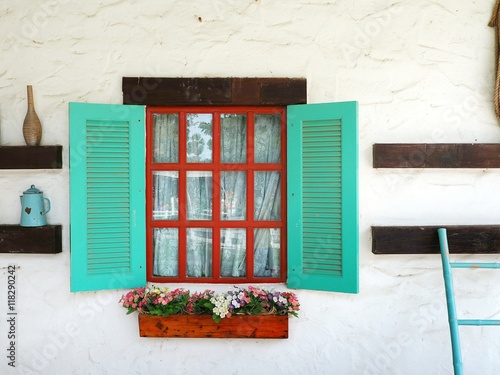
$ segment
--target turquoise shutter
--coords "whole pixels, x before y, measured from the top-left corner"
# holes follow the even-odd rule
[[[110,289],[128,288],[146,285],[145,247],[145,108],[141,106],[133,106],[75,103],[70,103],[70,182],[71,292]]]
[[[288,287],[295,288],[358,293],[358,215],[357,192],[357,102],[332,103],[299,105],[288,106],[287,115],[287,168],[288,180],[287,184],[288,226]]]

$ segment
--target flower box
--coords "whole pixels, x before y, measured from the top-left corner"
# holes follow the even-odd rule
[[[291,292],[283,292],[269,291],[251,286],[247,288],[237,287],[225,293],[216,293],[210,290],[206,290],[201,293],[195,293],[179,288],[171,291],[165,287],[161,288],[153,286],[136,288],[121,297],[120,302],[127,310],[127,314],[138,312],[139,331],[141,337],[214,338],[288,338],[288,321],[289,315],[297,316],[300,305],[296,295]]]
[[[138,314],[140,337],[161,337],[184,338],[255,338],[259,339],[263,338],[282,339],[288,338],[288,315],[233,315],[216,323],[211,315],[172,315],[167,317]]]

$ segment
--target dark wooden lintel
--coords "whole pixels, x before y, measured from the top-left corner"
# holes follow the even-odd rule
[[[307,87],[305,78],[173,78],[151,77],[122,77],[123,103],[153,106],[206,106],[263,105],[276,106],[295,104],[303,104],[307,102]]]
[[[0,253],[18,253],[22,254],[26,253],[35,254],[53,254],[62,252],[62,229],[61,225],[49,225],[38,227],[22,227],[19,225],[0,225]]]
[[[376,168],[500,168],[500,144],[456,144],[452,143],[446,144],[439,143],[435,144],[373,144],[373,167]]]
[[[448,242],[450,253],[465,254],[487,254],[500,253],[500,225],[463,225],[459,226],[372,226],[372,252],[375,254],[438,254],[440,251],[437,230],[442,227],[447,229]]]
[[[62,169],[62,145],[55,145],[53,146],[0,146],[0,169]]]

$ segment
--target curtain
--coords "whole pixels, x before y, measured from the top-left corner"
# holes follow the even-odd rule
[[[246,273],[246,230],[234,228],[222,228],[220,236],[220,272],[222,277],[244,277]],[[246,203],[247,190],[246,183],[246,172],[230,171],[221,173],[221,220],[247,220]],[[247,157],[246,153],[247,147],[247,133],[246,116],[242,115],[223,115],[221,122],[221,163],[245,163]]]
[[[281,206],[280,194],[281,190],[281,173],[272,171],[266,172],[260,172],[256,171],[254,174],[254,218],[257,220],[280,220]],[[261,228],[254,230],[254,273],[256,277],[279,277],[280,273],[280,230],[277,228]],[[279,163],[281,160],[281,138],[280,115],[255,115],[255,154],[254,158],[256,163]]]
[[[219,183],[213,182],[211,172],[203,171],[191,171],[187,173],[187,217],[191,220],[212,220],[212,204],[220,204],[221,223],[220,244],[220,271],[222,277],[246,277],[246,230],[241,228],[224,228],[224,221],[247,220],[247,172],[235,170],[221,172]],[[277,171],[254,171],[254,206],[253,213],[255,220],[280,220],[281,204],[281,173]],[[276,228],[254,229],[254,277],[280,277],[280,230]],[[247,123],[245,115],[221,115],[220,158],[222,163],[245,163],[247,159]],[[255,115],[254,158],[256,163],[279,163],[281,159],[281,132],[279,115]],[[212,238],[213,234],[209,228],[188,228],[186,232],[187,256],[187,277],[212,277]],[[178,207],[174,207],[178,197],[178,177],[175,172],[161,172],[154,173],[154,218],[164,220],[178,220]],[[159,228],[154,230],[154,274],[162,276],[177,276],[178,250],[178,234],[175,229]],[[174,162],[178,147],[175,143],[167,147],[161,144],[174,135],[178,140],[175,130],[179,127],[162,125],[173,119],[162,118],[161,132],[155,132],[154,155],[160,155],[162,162]],[[212,183],[220,186],[220,202],[212,202]]]
[[[186,233],[187,239],[186,251],[187,255],[187,276],[192,277],[208,277],[212,276],[212,230],[209,228],[188,228]],[[206,171],[191,171],[187,173],[187,216],[188,220],[198,220],[207,221],[212,220],[212,172]]]
[[[212,276],[212,230],[209,228],[191,228],[187,230],[187,274],[191,277],[195,277]]]
[[[177,171],[157,171],[153,173],[153,220],[178,220],[178,181],[179,177]],[[153,162],[174,163],[178,162],[178,132],[179,128],[178,115],[174,114],[154,114],[153,145]],[[178,237],[179,239],[178,229],[168,228],[155,228],[153,232],[153,274],[163,276],[178,276]]]
[[[178,229],[174,228],[155,228],[153,232],[153,237],[154,247],[153,251],[154,261],[153,274],[159,276],[178,276],[178,244],[179,242]]]
[[[281,204],[280,198],[281,182],[281,172],[263,172],[255,171],[254,176],[254,220],[280,220]],[[254,126],[254,159],[256,163],[279,163],[281,159],[281,131],[279,115],[256,115]],[[280,229],[262,228],[254,230],[254,277],[280,277]],[[221,276],[242,277],[246,275],[245,267],[246,255],[246,240],[245,229],[222,229],[221,236]],[[242,118],[222,120],[222,135],[224,135],[224,122],[232,130],[225,133],[231,136],[221,140],[221,159],[233,162],[246,162],[246,139],[245,124]],[[243,208],[232,211],[227,216],[227,220],[236,220],[243,219],[243,209],[246,205],[246,185],[245,174],[241,172],[227,172],[227,175],[231,174],[231,180],[221,179],[221,187],[230,193],[223,195],[221,190],[221,199],[230,195],[232,207],[242,204]],[[221,178],[227,178],[226,174],[222,174]],[[226,211],[230,210],[226,206]]]

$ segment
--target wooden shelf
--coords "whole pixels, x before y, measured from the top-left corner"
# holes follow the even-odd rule
[[[62,252],[62,225],[48,225],[40,227],[22,227],[19,225],[0,225],[0,253],[7,253],[54,254]]]
[[[439,254],[440,250],[437,230],[442,227],[447,229],[447,233],[450,253],[461,254],[489,254],[500,253],[500,225],[465,225],[461,226],[372,226],[372,252],[375,254]]]
[[[376,168],[500,168],[500,144],[456,144],[452,143],[446,144],[441,143],[437,144],[373,144],[373,167]]]
[[[0,169],[62,169],[62,145],[55,145],[53,146],[0,146]]]

